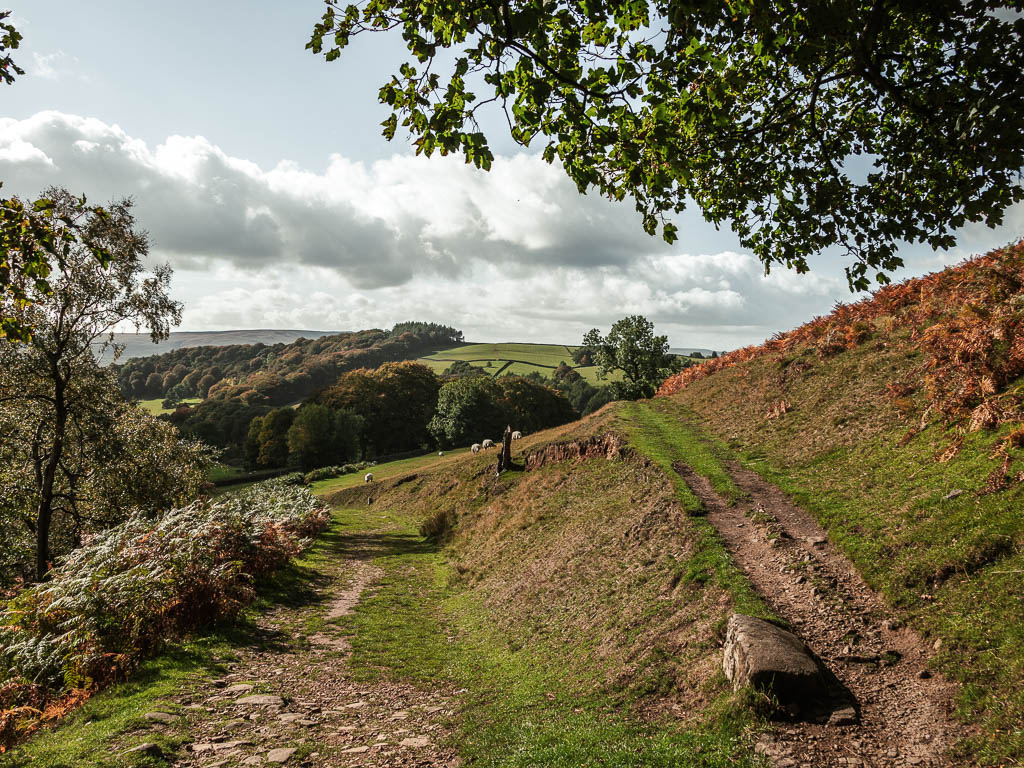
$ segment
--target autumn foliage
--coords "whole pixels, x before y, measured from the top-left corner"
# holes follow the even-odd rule
[[[0,750],[72,708],[104,685],[125,678],[142,659],[157,651],[163,643],[198,626],[234,617],[254,596],[253,581],[288,562],[327,524],[328,510],[305,489],[270,480],[243,493],[213,501],[200,501],[152,519],[139,515],[96,536],[50,572],[50,580],[22,591],[0,613]]]
[[[919,388],[925,394],[922,422],[933,414],[960,434],[981,429],[991,429],[1024,420],[1024,386],[1018,382],[1024,372],[1024,241],[972,258],[952,268],[882,288],[867,299],[849,305],[841,304],[828,316],[819,317],[790,332],[778,334],[762,345],[743,348],[686,370],[664,381],[657,395],[668,396],[720,370],[768,355],[780,358],[808,348],[825,358],[869,342],[907,344],[924,355],[924,363],[914,372],[913,381],[889,382],[888,396],[902,400]],[[1018,428],[1001,442],[998,451],[1008,467],[1008,451],[1023,441],[1024,428]]]

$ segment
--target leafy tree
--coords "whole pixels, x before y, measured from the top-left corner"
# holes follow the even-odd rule
[[[366,456],[379,456],[402,452],[432,445],[434,439],[426,427],[434,413],[440,386],[438,378],[428,367],[420,363],[406,361],[398,363],[387,363],[375,369],[361,369],[343,374],[334,385],[319,396],[318,401],[333,408],[348,410],[360,417],[362,424],[360,439],[363,452]]]
[[[575,416],[571,405],[554,390],[521,377],[509,376],[495,380],[489,377],[463,377],[450,380],[440,388],[436,411],[428,427],[440,445],[463,445],[489,438],[497,440],[507,424],[523,431],[535,431],[571,421]]]
[[[42,580],[50,564],[50,531],[56,516],[78,520],[86,516],[83,499],[92,473],[102,465],[103,444],[111,442],[118,423],[112,397],[117,398],[114,380],[95,361],[93,344],[110,344],[114,328],[129,323],[148,328],[154,340],[166,338],[171,325],[180,321],[181,306],[168,297],[170,267],[158,267],[150,277],[143,277],[143,261],[149,249],[146,235],[135,230],[130,201],[114,201],[101,216],[64,190],[52,189],[45,194],[53,201],[58,219],[71,221],[72,230],[56,230],[54,249],[60,256],[57,269],[43,285],[30,284],[22,317],[35,330],[28,343],[15,345],[0,339],[0,406],[5,420],[4,441],[10,460],[19,461],[27,479],[24,498],[29,500],[33,510],[24,519],[35,535],[35,577]],[[104,269],[76,230],[111,254],[108,267]],[[132,482],[134,473],[127,472],[122,481]],[[137,460],[145,463],[145,452]]]
[[[306,471],[333,464],[339,464],[357,459],[359,448],[358,438],[361,425],[360,418],[347,411],[336,411],[317,403],[310,403],[301,407],[287,433],[287,442],[291,462]]]
[[[615,394],[621,399],[635,399],[652,396],[660,383],[669,375],[681,369],[679,358],[668,353],[669,347],[666,336],[654,336],[654,324],[639,315],[632,315],[615,322],[606,338],[596,329],[592,329],[584,335],[583,345],[574,351],[574,358],[586,355],[600,367],[599,376],[603,378],[612,371],[622,370],[626,382],[614,384]]]
[[[245,443],[245,453],[248,465],[253,468],[277,468],[287,466],[289,457],[288,433],[296,417],[296,411],[292,408],[286,407],[272,410],[265,415],[252,419]]]
[[[447,367],[441,375],[445,378],[451,378],[467,376],[487,376],[488,374],[478,367],[464,360],[457,360]]]
[[[1024,90],[1024,38],[1019,3],[977,0],[901,3],[890,0],[761,3],[748,0],[678,1],[469,0],[426,6],[411,0],[371,0],[359,5],[330,0],[306,47],[333,62],[354,36],[399,28],[411,56],[380,90],[380,100],[392,109],[382,132],[391,140],[402,123],[420,153],[461,151],[476,166],[489,169],[493,155],[476,119],[481,106],[496,102],[505,112],[513,139],[524,146],[541,141],[545,160],[557,159],[582,192],[594,186],[613,200],[634,199],[646,230],[674,241],[677,229],[665,218],[695,200],[706,219],[717,224],[729,220],[740,241],[764,262],[807,270],[807,256],[835,244],[846,250],[851,287],[867,288],[869,270],[891,271],[902,263],[895,251],[900,240],[925,242],[939,249],[955,244],[954,230],[969,221],[998,225],[1006,208],[1022,198]]]

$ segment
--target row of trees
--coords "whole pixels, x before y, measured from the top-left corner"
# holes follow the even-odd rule
[[[424,364],[408,361],[344,373],[335,385],[297,409],[279,407],[251,420],[244,444],[244,460],[251,469],[293,466],[308,470],[316,467],[428,449],[465,445],[489,437],[496,440],[507,424],[526,433],[558,425],[578,417],[578,413],[564,396],[545,383],[514,376],[492,379],[484,375],[458,376],[442,380]]]

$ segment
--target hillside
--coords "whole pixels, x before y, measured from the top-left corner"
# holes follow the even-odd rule
[[[327,335],[337,335],[338,331],[291,330],[284,329],[243,329],[239,330],[215,331],[171,332],[168,338],[155,345],[145,333],[122,333],[114,334],[113,342],[124,347],[118,362],[124,362],[132,358],[156,355],[178,349],[205,346],[223,346],[260,344],[264,345],[289,344],[301,338],[312,339]]]
[[[977,728],[959,746],[960,753],[981,764],[1014,763],[1024,758],[1024,530],[1024,465],[1021,448],[1024,443],[1024,244],[1019,243],[941,272],[882,289],[873,297],[817,319],[762,346],[737,351],[666,381],[657,408],[678,421],[695,425],[809,510],[867,580],[936,646],[933,666],[961,685],[952,703],[958,715]]]

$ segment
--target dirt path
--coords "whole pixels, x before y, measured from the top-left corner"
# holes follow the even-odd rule
[[[173,764],[182,768],[229,768],[233,766],[285,765],[290,766],[379,766],[454,767],[460,763],[453,749],[444,745],[457,704],[454,693],[446,690],[423,691],[409,685],[385,681],[359,682],[348,665],[349,641],[334,621],[350,613],[383,572],[370,562],[386,537],[371,532],[329,539],[327,556],[318,562],[316,579],[299,604],[279,607],[261,616],[250,645],[241,647],[228,675],[181,695],[185,716],[167,724],[186,739],[182,758]]]
[[[945,750],[958,739],[959,727],[950,717],[949,708],[954,698],[953,686],[926,670],[930,647],[914,632],[889,619],[884,603],[862,580],[852,565],[827,539],[825,532],[808,514],[790,502],[780,490],[733,462],[727,467],[734,481],[751,499],[731,506],[713,491],[708,480],[679,463],[675,467],[704,504],[710,521],[722,536],[736,563],[779,615],[786,620],[855,699],[860,722],[845,725],[827,724],[828,714],[806,713],[797,721],[782,724],[758,743],[757,750],[767,755],[774,766],[848,766],[948,766]]]

